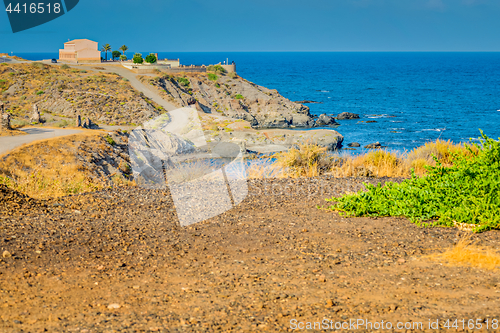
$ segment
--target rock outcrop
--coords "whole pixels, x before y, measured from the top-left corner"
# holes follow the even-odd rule
[[[291,101],[281,95],[276,91],[255,84],[240,77],[232,78],[225,76],[218,76],[215,81],[210,80],[203,74],[183,78],[167,75],[155,78],[147,77],[140,77],[143,83],[154,86],[164,98],[180,107],[195,105],[196,109],[208,113],[218,113],[234,119],[242,119],[248,121],[254,129],[309,128],[316,126],[316,121],[310,112],[308,107]]]
[[[35,123],[40,123],[41,121],[41,119],[40,112],[39,112],[37,104],[34,104],[33,107],[33,112],[30,119],[30,122]]]
[[[378,142],[374,142],[376,143],[367,144],[369,145],[364,146],[364,148],[371,149],[375,149],[380,148],[383,146]]]
[[[325,114],[321,114],[317,120],[316,121],[315,125],[316,127],[325,126],[334,126],[339,125],[335,120],[334,118]]]
[[[8,113],[3,113],[1,114],[0,125],[0,130],[10,130],[12,129],[10,123],[10,114]]]
[[[360,118],[358,114],[348,112],[345,112],[338,114],[339,115],[335,118],[338,120],[345,120],[354,119],[358,119]]]

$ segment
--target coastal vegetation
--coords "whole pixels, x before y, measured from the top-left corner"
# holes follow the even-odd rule
[[[110,44],[105,44],[102,48],[102,52],[105,52],[105,59],[107,62],[107,52],[110,51],[111,51],[111,47]]]
[[[223,74],[227,73],[226,69],[225,69],[220,65],[211,65],[207,67],[207,71],[210,72],[212,72],[218,74]]]
[[[125,45],[123,45],[119,48],[123,53],[124,56],[125,54],[125,53],[128,49],[129,48]]]
[[[157,59],[155,55],[153,54],[148,54],[150,55],[146,56],[145,61],[148,63],[152,64],[157,62]]]
[[[113,51],[112,52],[112,56],[113,62],[116,58],[120,58],[121,54],[122,55],[120,51],[115,51],[117,50]]]
[[[134,57],[133,58],[133,63],[136,64],[142,64],[144,61],[143,57],[142,59],[142,54],[138,53],[135,53]]]
[[[453,226],[463,224],[472,224],[476,232],[494,229],[500,227],[500,143],[488,137],[481,132],[480,145],[465,146],[467,153],[451,152],[448,156],[450,166],[446,166],[435,156],[435,166],[423,166],[427,171],[426,176],[419,176],[412,170],[411,178],[399,183],[389,183],[382,187],[367,184],[367,191],[346,195],[340,198],[332,198],[326,200],[335,202],[329,209],[343,212],[346,216],[404,216],[419,225],[426,226],[442,225],[447,226]]]

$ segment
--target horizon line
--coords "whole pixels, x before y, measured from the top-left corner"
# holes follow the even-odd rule
[[[156,51],[152,53],[219,53],[500,53],[500,50],[494,51],[438,51],[427,51],[429,50],[421,51],[397,51],[391,50],[393,51]],[[0,53],[4,53],[8,54],[13,53],[58,53],[58,49],[57,51],[32,52],[14,51],[6,52],[0,51]],[[128,53],[133,51],[127,50]],[[138,51],[141,52],[147,52],[145,51]]]

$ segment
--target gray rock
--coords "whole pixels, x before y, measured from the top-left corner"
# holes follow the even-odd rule
[[[317,120],[316,119],[315,125],[316,127],[325,126],[339,125],[335,120],[334,118],[325,114],[321,114]]]
[[[35,123],[40,123],[41,121],[41,119],[40,112],[39,112],[37,104],[34,104],[33,107],[33,111],[32,115],[30,119],[30,122]]]
[[[360,144],[356,142],[351,142],[353,143],[349,143],[348,146],[349,147],[360,147]]]
[[[336,119],[341,120],[355,119],[359,119],[360,118],[358,114],[347,112],[342,112],[344,113],[340,113],[336,118]]]
[[[372,143],[365,146],[364,147],[364,148],[373,149],[381,148],[383,146],[378,142],[374,143]]]
[[[81,117],[82,116],[78,115],[76,121],[77,128],[78,127],[82,127],[82,124]]]
[[[8,113],[4,113],[1,115],[0,124],[0,129],[6,130],[10,130],[12,129],[10,123],[10,114]]]

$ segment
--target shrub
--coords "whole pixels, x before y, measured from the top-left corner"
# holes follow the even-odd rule
[[[87,71],[85,70],[80,70],[80,73],[87,73]]]
[[[436,166],[425,166],[428,171],[427,176],[419,177],[412,171],[412,178],[399,183],[388,183],[383,187],[366,184],[367,191],[326,200],[338,202],[329,208],[340,211],[349,216],[405,216],[418,225],[428,226],[437,225],[451,226],[462,223],[474,225],[474,231],[477,232],[500,227],[500,188],[498,180],[500,176],[500,142],[490,139],[481,132],[481,145],[473,144],[474,148],[466,147],[468,154],[456,152],[451,157],[452,166],[446,167],[435,157]]]
[[[228,76],[232,79],[236,79],[238,76],[235,72],[231,72],[227,74],[229,75]]]
[[[136,53],[133,58],[133,63],[136,64],[142,64],[144,61],[143,57],[142,59],[142,54],[138,53]]]
[[[157,59],[155,55],[153,54],[149,54],[146,58],[145,60],[146,62],[151,64],[156,63]]]
[[[126,78],[124,77],[123,77],[122,80],[126,82],[130,81]]]
[[[223,74],[227,72],[221,65],[211,65],[207,67],[207,71],[209,72],[213,72],[217,74],[218,73]]]
[[[327,148],[308,143],[300,144],[286,152],[278,153],[272,156],[276,159],[276,164],[280,167],[284,169],[286,174],[292,177],[299,177],[304,176],[311,177],[318,176],[322,170],[329,167],[332,158],[325,153]]]
[[[208,75],[208,79],[212,81],[216,81],[218,80],[218,76],[216,74],[210,73]]]
[[[109,144],[113,146],[117,144],[116,143],[113,138],[108,135],[109,136],[107,136],[104,138]]]
[[[178,79],[177,77],[177,82],[183,86],[185,87],[189,87],[190,83],[188,79],[184,77],[179,77]]]
[[[235,99],[244,99],[244,98],[241,94],[237,94],[236,96],[235,94]]]
[[[32,66],[40,69],[45,69],[45,65],[43,63],[39,62],[34,62],[33,61]]]
[[[36,95],[39,95],[44,94],[44,91],[40,91],[36,92]]]
[[[65,70],[70,68],[67,64],[63,64],[61,67],[61,69],[64,69]]]

